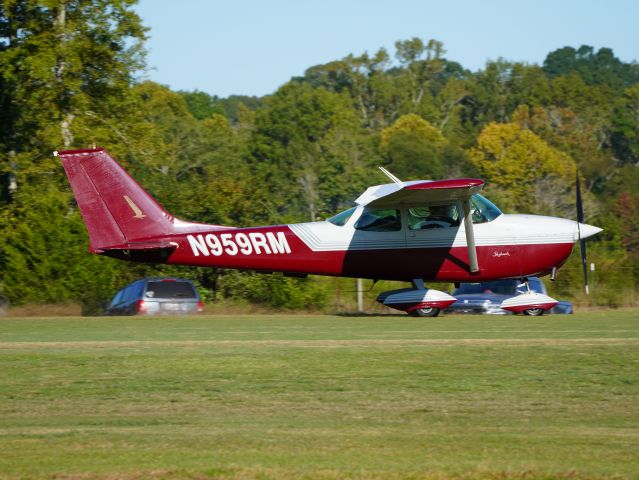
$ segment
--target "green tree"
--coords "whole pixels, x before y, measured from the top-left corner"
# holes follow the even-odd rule
[[[132,8],[135,0],[16,0],[1,2],[0,9],[0,73],[5,97],[12,107],[11,122],[2,124],[2,140],[8,148],[23,149],[28,145],[66,147],[95,138],[95,127],[99,130],[104,120],[120,114],[127,97],[133,74],[144,65],[142,43],[145,37],[145,29]]]
[[[458,98],[459,89],[449,85],[447,98],[438,104],[434,99],[445,86],[449,79],[464,79],[469,74],[457,63],[446,60],[443,56],[445,52],[442,43],[432,39],[426,43],[417,38],[395,42],[395,63],[386,50],[382,48],[373,55],[366,53],[358,56],[350,55],[340,60],[309,68],[303,77],[295,80],[308,83],[314,87],[323,87],[332,92],[349,94],[364,126],[373,130],[387,126],[404,114],[415,113],[436,123],[447,123],[452,109],[462,99]]]
[[[60,147],[105,145],[124,162],[145,152],[153,157],[155,141],[150,127],[137,113],[136,100],[131,91],[134,73],[141,68],[144,60],[142,46],[146,30],[133,10],[134,0],[7,0],[0,3],[0,100],[4,106],[0,126],[0,161],[4,172],[10,171],[16,176],[17,189],[2,209],[0,223],[3,239],[0,245],[0,281],[12,302],[54,302],[72,300],[95,304],[95,295],[110,295],[108,287],[101,289],[90,279],[114,278],[113,271],[95,260],[86,260],[86,233],[70,200],[69,189],[59,164],[51,154]]]
[[[391,126],[381,131],[380,136],[380,148],[387,158],[389,169],[401,178],[409,179],[420,178],[442,178],[444,167],[441,156],[444,148],[448,142],[441,132],[427,121],[414,114],[408,114],[401,117]]]
[[[306,84],[290,83],[280,88],[267,102],[264,109],[257,113],[254,131],[250,141],[253,172],[268,186],[274,219],[309,220],[334,212],[347,200],[351,200],[362,182],[357,172],[365,165],[359,146],[361,132],[359,121],[347,95],[334,93],[321,88],[314,89]]]
[[[639,82],[639,66],[635,63],[625,63],[615,56],[611,48],[601,48],[595,52],[593,46],[583,45],[577,49],[570,47],[564,47],[549,53],[543,63],[544,70],[551,78],[574,73],[578,74],[588,85],[599,85],[604,84],[617,89]]]
[[[12,228],[0,229],[0,241],[2,245],[2,292],[15,306],[30,303],[57,303],[76,302],[81,304],[85,314],[99,314],[102,305],[116,289],[149,269],[144,266],[130,266],[112,259],[89,255],[87,250],[88,238],[83,222],[77,210],[69,208],[70,191],[59,192],[53,184],[37,192],[21,188],[16,194],[13,210],[4,210],[0,221],[6,225],[5,215],[11,214]]]
[[[387,123],[389,114],[396,99],[393,94],[394,88],[392,81],[385,71],[390,64],[390,57],[387,51],[382,48],[371,57],[366,53],[359,56],[350,55],[341,60],[315,66],[306,70],[304,77],[297,80],[309,83],[314,88],[322,88],[337,93],[347,93],[351,98],[355,109],[360,117],[364,127],[373,128]]]
[[[617,156],[620,160],[622,164],[639,164],[639,83],[634,85],[625,89],[621,97],[617,99],[612,118],[612,127],[613,131],[612,136],[613,148]]]
[[[199,90],[191,91],[179,91],[178,93],[183,96],[192,115],[199,120],[203,120],[210,117],[214,114],[224,115],[230,120],[235,123],[241,121],[242,109],[255,110],[261,107],[262,99],[255,97],[233,95],[227,98],[221,98],[217,96],[212,96]]]
[[[197,90],[191,92],[185,91],[180,91],[178,92],[184,99],[190,112],[196,119],[201,120],[208,118],[214,114],[219,114],[224,115],[224,111],[218,103],[218,98],[201,91]]]
[[[586,181],[584,185],[588,191],[599,190],[617,168],[612,149],[609,146],[609,119],[607,111],[602,111],[595,107],[584,110],[578,113],[569,108],[552,106],[548,107],[529,107],[523,104],[512,114],[512,121],[532,131],[552,146],[570,155],[574,160]]]
[[[153,161],[146,161],[140,174],[147,180],[146,185],[171,212],[186,219],[217,224],[242,225],[267,221],[268,217],[261,205],[262,194],[250,179],[247,161],[247,139],[242,124],[233,124],[224,116],[214,113],[202,120],[198,120],[191,114],[184,96],[154,82],[144,82],[133,88],[139,97],[146,120],[152,124],[165,145],[163,154]],[[248,205],[253,200],[253,206]]]
[[[621,243],[625,250],[639,258],[639,194],[635,192],[633,193],[623,192],[616,200],[613,209],[614,214],[617,215],[620,221],[621,239]]]

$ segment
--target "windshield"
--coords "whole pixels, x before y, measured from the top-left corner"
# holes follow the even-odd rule
[[[355,211],[357,207],[353,207],[336,215],[326,220],[337,226],[342,226],[346,224]]]
[[[502,214],[502,213],[494,204],[484,197],[478,194],[476,194],[471,197],[472,213],[472,217],[473,223],[485,223],[493,220]]]

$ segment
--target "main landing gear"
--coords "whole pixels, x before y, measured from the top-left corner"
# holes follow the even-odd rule
[[[426,288],[422,279],[413,279],[413,288],[400,289],[384,292],[377,297],[377,301],[388,307],[404,311],[413,316],[422,317],[437,317],[441,311],[455,302],[456,298],[442,291]],[[500,304],[500,308],[516,314],[520,313],[530,316],[540,316],[556,305],[558,301],[544,294],[531,291],[528,285],[527,279],[523,279],[523,283],[518,287],[525,289],[520,294],[507,299]]]
[[[540,316],[553,307],[559,302],[555,299],[544,294],[531,291],[528,284],[528,281],[525,277],[522,284],[518,288],[524,288],[523,293],[505,300],[501,303],[500,308],[515,313],[522,313],[529,316]]]
[[[389,307],[407,312],[411,315],[421,317],[435,317],[439,314],[441,310],[447,307],[457,300],[447,293],[425,287],[422,279],[413,279],[413,288],[400,289],[384,292],[377,297],[377,301]]]

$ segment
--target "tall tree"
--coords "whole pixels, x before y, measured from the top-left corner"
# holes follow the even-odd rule
[[[274,216],[300,220],[314,219],[335,211],[345,200],[349,200],[361,184],[356,172],[364,165],[359,144],[361,132],[359,121],[347,95],[334,93],[321,88],[314,89],[307,84],[289,83],[281,88],[267,101],[264,109],[258,113],[251,143],[252,170],[267,183],[270,192]]]
[[[130,96],[128,90],[132,82],[134,73],[144,66],[142,43],[145,37],[145,29],[132,8],[136,0],[5,0],[0,6],[0,76],[5,91],[3,95],[19,115],[10,124],[3,123],[1,134],[7,146],[17,150],[32,145],[66,147],[94,138],[93,127],[104,128],[104,123],[122,111],[122,105]]]
[[[639,66],[635,63],[625,63],[615,56],[611,48],[600,48],[596,53],[592,46],[583,45],[577,49],[567,46],[549,53],[543,63],[543,68],[550,77],[555,77],[575,73],[583,79],[588,85],[607,85],[614,88],[619,89],[639,82]]]
[[[391,126],[381,131],[380,138],[380,148],[387,158],[389,168],[398,176],[405,179],[426,178],[432,178],[437,179],[442,177],[445,168],[442,162],[442,151],[448,142],[439,130],[427,121],[414,114],[408,114],[401,117]]]
[[[639,165],[639,83],[625,89],[622,96],[616,101],[612,122],[612,128],[613,132],[612,137],[613,147],[615,152],[622,164],[630,164]]]
[[[0,100],[3,106],[0,128],[0,160],[4,171],[10,170],[17,177],[17,191],[0,214],[0,286],[11,284],[10,300],[25,301],[14,292],[56,282],[63,286],[73,284],[73,278],[98,278],[98,265],[83,260],[76,246],[86,244],[86,232],[77,228],[77,212],[72,205],[70,192],[58,163],[53,159],[52,151],[60,148],[85,147],[98,143],[107,146],[124,162],[132,157],[153,156],[154,144],[149,126],[138,114],[136,101],[131,89],[135,74],[144,64],[142,45],[146,30],[133,10],[134,0],[3,0],[0,5]],[[82,265],[80,273],[72,268],[61,269],[54,275],[46,269],[30,269],[30,276],[15,270],[19,267],[28,268],[35,252],[44,256],[47,248],[55,248],[62,265]],[[37,301],[60,301],[61,297],[55,289],[42,288]],[[79,289],[71,288],[76,300],[86,301]],[[20,229],[11,230],[8,225],[20,225]],[[43,211],[42,205],[52,206]]]

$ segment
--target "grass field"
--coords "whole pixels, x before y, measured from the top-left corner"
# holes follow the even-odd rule
[[[192,318],[0,318],[0,478],[113,479],[235,478],[240,479],[387,479],[510,478],[541,479],[639,478],[639,310],[624,310],[541,317],[444,317],[424,320],[402,316],[341,317],[335,316],[215,316]]]

